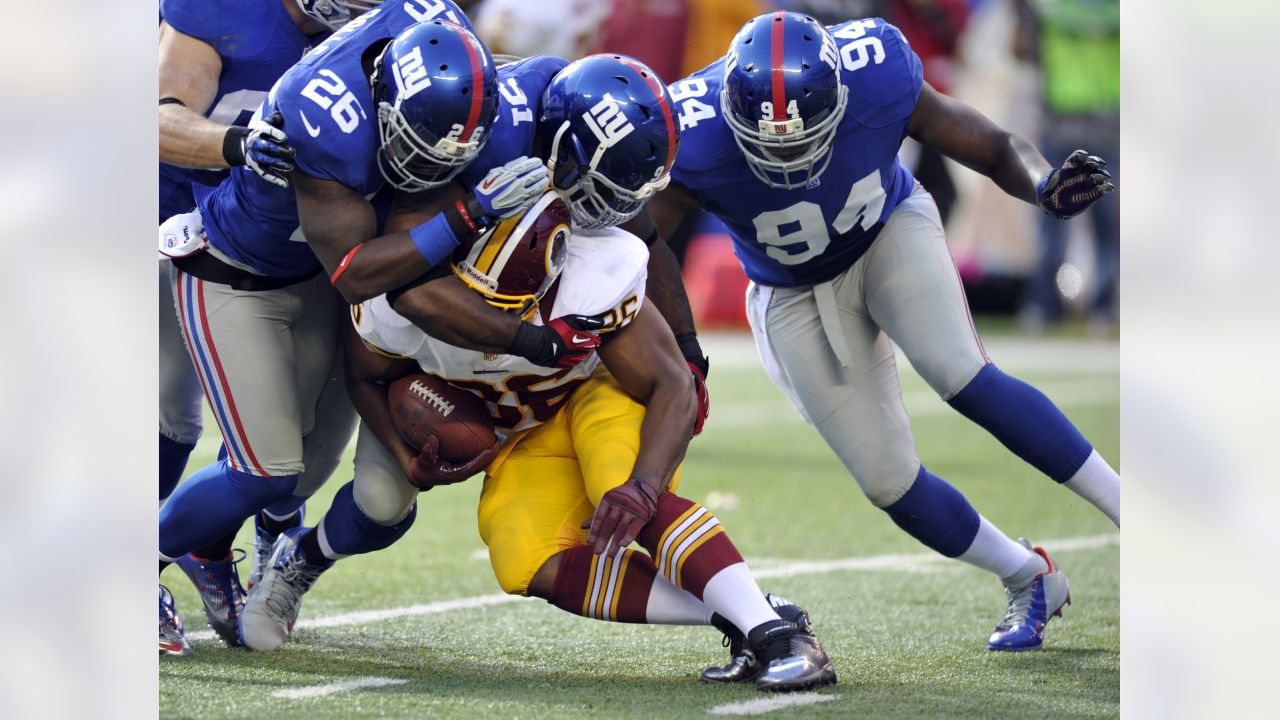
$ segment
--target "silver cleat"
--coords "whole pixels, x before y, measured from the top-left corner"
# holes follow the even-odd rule
[[[707,667],[700,675],[700,681],[710,684],[721,684],[747,682],[755,679],[764,669],[762,664],[757,661],[754,651],[747,646],[746,637],[735,627],[725,619],[716,623],[724,633],[724,645],[729,649],[730,661],[727,665]],[[767,594],[766,599],[782,619],[792,622],[804,633],[812,634],[812,626],[807,612],[802,608],[779,596]]]
[[[326,559],[322,565],[310,564],[298,545],[298,540],[308,528],[294,528],[283,532],[276,541],[269,565],[260,582],[253,590],[241,614],[239,626],[239,637],[244,646],[253,651],[273,651],[281,647],[289,637],[300,610],[302,596],[310,589],[321,573],[334,563]]]
[[[759,690],[774,692],[786,692],[806,690],[836,683],[838,679],[831,662],[817,637],[803,631],[796,624],[783,620],[766,622],[748,633],[748,643],[764,668],[754,682]]]

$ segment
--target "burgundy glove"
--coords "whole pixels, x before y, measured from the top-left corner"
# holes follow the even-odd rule
[[[706,386],[704,372],[700,366],[692,361],[688,361],[689,368],[693,376],[696,396],[698,405],[697,414],[691,436],[698,436],[702,431],[709,414],[710,402],[709,393]]]
[[[466,462],[460,463],[452,463],[438,457],[438,439],[434,436],[429,436],[421,451],[411,460],[407,469],[407,477],[410,483],[421,490],[428,490],[434,486],[454,484],[465,480],[480,472],[495,459],[502,444],[496,440],[492,446]]]
[[[582,529],[591,528],[587,539],[594,553],[602,555],[612,555],[618,550],[630,545],[644,526],[653,518],[657,511],[656,505],[658,496],[657,490],[642,480],[632,478],[625,483],[605,493],[601,499],[592,518],[583,523]]]

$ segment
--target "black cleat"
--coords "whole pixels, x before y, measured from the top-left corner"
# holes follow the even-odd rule
[[[787,620],[768,621],[748,632],[747,644],[754,652],[756,659],[764,667],[754,682],[757,688],[764,691],[785,692],[807,690],[837,683],[837,677],[832,664],[816,636]]]
[[[747,639],[738,628],[717,613],[711,622],[724,633],[723,645],[729,649],[731,659],[727,665],[707,667],[701,674],[700,680],[705,683],[723,684],[730,683],[748,682],[756,679],[765,667],[757,660],[755,652],[747,645]],[[765,597],[781,618],[794,624],[803,633],[812,634],[812,627],[807,612],[802,608],[781,597],[769,594]]]

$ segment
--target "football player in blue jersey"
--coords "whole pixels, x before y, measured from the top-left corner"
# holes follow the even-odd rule
[[[261,128],[263,115],[289,132],[296,168],[289,176],[292,187],[282,187],[241,166],[218,186],[195,186],[196,211],[171,217],[160,229],[162,245],[173,258],[172,280],[180,328],[224,440],[224,459],[193,474],[166,502],[160,513],[161,567],[230,534],[251,514],[289,519],[331,472],[354,429],[355,416],[343,388],[335,336],[342,300],[328,282],[344,288],[343,273],[391,289],[407,280],[396,273],[417,267],[419,273],[453,249],[413,242],[413,232],[371,240],[377,227],[356,222],[373,218],[373,205],[363,197],[382,188],[385,175],[398,185],[425,189],[446,181],[478,153],[492,119],[497,93],[492,62],[456,7],[446,0],[391,0],[357,17],[311,52],[275,85],[251,126]],[[467,199],[476,218],[513,212],[543,192],[547,170],[512,173],[497,167],[490,184]],[[582,352],[565,346],[553,329],[534,333],[533,349],[554,361],[570,362]],[[403,240],[413,259],[384,266],[381,279],[370,273],[367,261],[385,260],[381,247]],[[325,215],[326,201],[344,205],[351,219]],[[235,642],[233,613],[227,612],[231,641]],[[271,548],[259,534],[259,550]],[[321,276],[322,262],[333,266]]]
[[[352,9],[344,3],[318,5],[312,0],[161,0],[159,52],[159,222],[195,207],[192,184],[215,185],[227,176],[226,168],[244,166],[269,183],[287,187],[293,152],[283,131],[266,124],[248,129],[247,122],[276,80],[311,47],[350,18]],[[160,381],[159,496],[162,503],[173,490],[202,431],[202,389],[189,360],[174,313],[167,258],[160,261]],[[182,557],[179,562],[199,588],[210,623],[224,638],[233,639],[235,616],[244,599],[229,553],[232,534]],[[189,654],[190,648],[176,627],[166,625],[162,606],[160,651],[169,654]],[[278,524],[280,530],[301,522],[297,514]]]
[[[478,259],[431,272],[422,283],[363,305],[352,313],[361,332],[376,336],[367,349],[353,332],[348,343],[353,396],[365,420],[357,445],[356,478],[341,489],[316,528],[288,530],[278,541],[270,566],[240,617],[245,647],[274,651],[288,639],[303,596],[338,559],[382,550],[404,536],[415,520],[418,491],[464,480],[487,466],[485,498],[478,513],[496,575],[507,592],[541,597],[569,612],[629,622],[711,623],[729,633],[746,658],[712,674],[716,680],[754,680],[762,690],[796,690],[833,683],[837,676],[802,610],[787,602],[763,597],[725,535],[696,558],[678,565],[723,582],[724,591],[705,595],[700,583],[689,580],[682,592],[654,581],[654,562],[640,551],[628,551],[629,569],[615,570],[604,586],[620,610],[595,614],[582,610],[593,591],[592,570],[635,539],[657,559],[657,538],[684,530],[692,538],[718,524],[707,512],[671,494],[650,494],[638,457],[625,451],[610,461],[597,458],[591,478],[632,479],[601,494],[583,544],[564,546],[582,518],[567,524],[561,509],[581,508],[584,498],[541,475],[559,467],[556,452],[525,436],[503,460],[494,462],[499,444],[456,470],[423,465],[388,424],[384,380],[388,355],[410,351],[377,336],[378,316],[410,347],[419,347],[430,371],[465,384],[478,360],[490,379],[513,372],[508,359],[458,351],[442,320],[470,310],[453,311],[452,288],[487,307],[479,289],[506,299],[546,289],[547,251],[510,226],[470,254]],[[577,241],[600,249],[570,256],[602,266],[587,275],[604,297],[625,297],[627,288],[611,288],[606,267],[629,279],[650,261],[639,239],[613,228],[634,218],[647,200],[667,184],[680,141],[668,92],[650,68],[624,55],[593,55],[573,63],[542,55],[500,68],[501,105],[488,144],[459,177],[456,193],[487,183],[493,169],[528,154],[545,160]],[[681,455],[699,418],[691,378],[684,376],[670,334],[665,341],[671,356],[659,349],[668,330],[655,312],[631,342],[657,343],[640,374],[663,375],[645,414],[641,457]],[[525,417],[524,374],[518,367],[496,400],[517,418]],[[421,214],[394,212],[389,224],[451,234],[450,226],[424,209]],[[592,449],[630,447],[625,423],[613,416],[590,427],[609,440]],[[562,371],[543,376],[537,395],[561,390],[551,412],[581,378]],[[545,308],[581,307],[587,296],[562,284],[548,292]],[[609,336],[618,342],[621,312],[604,312]],[[546,481],[538,492],[516,478],[520,472]],[[513,269],[506,285],[487,274],[497,266]],[[434,336],[423,340],[388,305]],[[688,426],[672,408],[686,402]],[[607,414],[579,409],[577,415],[599,419]],[[534,458],[529,465],[511,459],[514,454]],[[528,303],[503,303],[523,313]]]
[[[900,392],[892,343],[896,343],[925,380],[955,409],[984,428],[1031,465],[1092,503],[1119,526],[1119,477],[1056,406],[1037,389],[1004,373],[991,362],[977,337],[932,198],[896,158],[906,135],[993,179],[1006,192],[1062,219],[1076,215],[1114,187],[1101,159],[1079,150],[1055,168],[1027,141],[923,83],[920,61],[898,30],[880,19],[854,20],[828,28],[803,14],[775,12],[753,19],[736,36],[725,58],[671,86],[684,139],[670,187],[648,205],[659,225],[669,232],[689,208],[705,208],[725,222],[749,279],[748,313],[761,357],[771,377],[838,455],[868,498],[904,530],[932,549],[996,574],[1007,590],[1007,612],[987,641],[991,650],[1039,649],[1045,623],[1069,601],[1067,578],[1042,549],[1012,540],[981,516],[956,489],[926,469],[919,461]]]

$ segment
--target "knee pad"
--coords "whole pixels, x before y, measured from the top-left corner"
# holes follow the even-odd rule
[[[384,525],[394,525],[400,522],[415,504],[418,492],[403,476],[393,476],[389,473],[380,472],[381,468],[367,473],[363,467],[362,472],[353,483],[353,492],[354,500],[362,512],[375,522]]]

